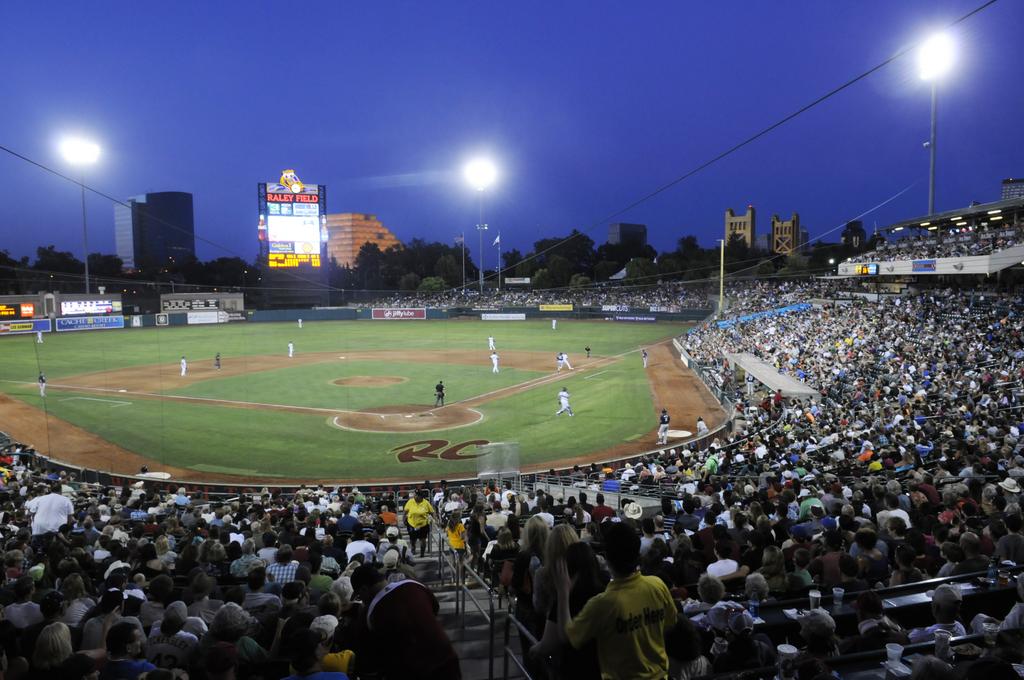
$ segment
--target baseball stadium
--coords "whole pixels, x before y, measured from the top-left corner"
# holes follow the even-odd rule
[[[0,680],[1021,680],[1024,669],[1024,182],[1019,49],[1024,3],[1001,0],[796,3],[545,3],[311,3],[119,3],[7,3],[5,105],[0,115]]]

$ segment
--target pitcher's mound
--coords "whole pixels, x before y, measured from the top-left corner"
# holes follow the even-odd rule
[[[440,408],[431,408],[420,405],[383,406],[357,412],[345,412],[327,419],[330,425],[342,429],[370,432],[429,432],[469,426],[480,422],[483,418],[483,414],[474,409],[456,405]]]
[[[396,376],[349,376],[351,377],[341,378],[331,381],[336,385],[343,386],[366,387],[382,387],[407,382],[408,378]]]

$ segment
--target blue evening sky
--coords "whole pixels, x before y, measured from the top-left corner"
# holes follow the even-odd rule
[[[500,167],[500,180],[486,195],[486,221],[501,231],[503,244],[526,251],[535,239],[583,229],[603,243],[608,215],[978,5],[983,0],[636,2],[529,2],[182,2],[3,3],[0,57],[6,65],[0,119],[0,144],[62,170],[55,142],[65,132],[84,132],[103,145],[103,158],[88,174],[88,184],[120,198],[150,191],[180,190],[194,193],[200,258],[256,253],[256,185],[292,167],[305,182],[327,184],[329,212],[373,212],[403,240],[418,237],[447,241],[476,223],[476,195],[462,180],[460,166],[475,154],[489,154]],[[721,236],[723,209],[756,205],[762,233],[771,213],[799,212],[813,238],[912,185],[912,189],[865,219],[868,228],[926,212],[929,95],[912,58],[903,58],[715,166],[617,218],[648,224],[651,243],[662,250],[690,232],[708,246]],[[1024,2],[1002,0],[954,30],[959,47],[955,69],[940,88],[938,209],[997,199],[1001,178],[1024,175],[1024,96],[1020,39]],[[0,153],[0,247],[20,257],[49,242],[81,254],[78,187]],[[91,250],[114,252],[113,207],[99,196],[88,199]]]

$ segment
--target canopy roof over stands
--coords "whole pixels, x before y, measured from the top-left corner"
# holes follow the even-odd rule
[[[781,391],[783,397],[803,399],[809,398],[816,401],[821,395],[814,389],[790,376],[779,373],[777,369],[770,364],[749,353],[724,353],[725,358],[734,366],[741,368],[772,391]]]

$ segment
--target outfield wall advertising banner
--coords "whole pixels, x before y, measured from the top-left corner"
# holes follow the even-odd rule
[[[106,329],[117,329],[124,328],[124,317],[120,315],[115,316],[95,316],[64,318],[60,318],[56,319],[56,332]]]
[[[220,311],[193,311],[187,313],[187,325],[214,324],[223,322],[227,322],[227,314]],[[223,314],[223,320],[221,317]]]
[[[936,260],[932,259],[928,260],[918,260],[912,261],[912,272],[936,272]]]
[[[538,306],[540,312],[558,312],[573,311],[574,307],[573,304],[542,304]]]
[[[0,322],[0,335],[7,335],[24,334],[40,332],[51,332],[51,321],[48,319],[36,319],[13,322]]]
[[[101,314],[120,313],[122,310],[122,302],[119,300],[103,299],[91,299],[89,300],[61,300],[60,307],[62,316],[91,315]]]
[[[484,313],[480,315],[482,321],[526,321],[526,313]]]
[[[624,322],[656,322],[657,320],[656,316],[642,315],[615,315],[613,320]]]
[[[606,312],[627,312],[631,310],[628,305],[601,305],[601,311]]]
[[[427,319],[426,308],[372,308],[371,313],[371,318],[375,320],[418,320]]]

